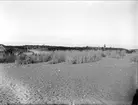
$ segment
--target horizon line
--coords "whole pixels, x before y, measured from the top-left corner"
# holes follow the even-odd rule
[[[111,46],[105,44],[103,44],[103,46],[99,45],[92,45],[94,46],[90,45],[92,46],[88,45],[82,45],[84,46],[75,45],[71,46],[67,45],[56,45],[42,44],[0,44],[0,45],[9,46],[23,46],[32,45],[36,46],[34,45],[38,46],[36,45],[41,46],[50,46],[63,47],[104,47],[104,45],[107,47],[105,48],[116,48],[129,49],[138,49],[138,48],[127,48],[123,47]]]

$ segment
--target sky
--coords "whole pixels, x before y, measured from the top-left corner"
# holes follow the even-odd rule
[[[99,0],[101,1],[0,1],[0,43],[7,45],[15,45],[38,44],[52,45],[69,46],[102,46],[105,44],[110,47],[137,48],[138,48],[138,20],[137,22],[138,14],[138,2],[133,0],[134,1],[105,1]]]

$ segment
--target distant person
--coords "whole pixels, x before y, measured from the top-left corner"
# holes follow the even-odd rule
[[[133,97],[132,104],[130,105],[138,105],[138,89],[136,89],[136,92]]]

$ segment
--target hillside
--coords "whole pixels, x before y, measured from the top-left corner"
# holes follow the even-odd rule
[[[66,100],[72,100],[89,99],[92,101],[99,102],[110,103],[131,102],[133,94],[134,94],[135,90],[135,75],[136,65],[128,61],[131,56],[127,56],[123,59],[118,59],[106,58],[94,63],[90,63],[82,64],[71,65],[63,63],[52,65],[51,65],[44,63],[33,64],[16,67],[15,66],[11,66],[8,64],[2,64],[0,65],[7,77],[7,78],[11,78],[16,80],[21,81],[28,86],[29,86],[30,90],[36,93],[36,97],[46,102],[47,101],[58,100],[58,98],[65,101]]]

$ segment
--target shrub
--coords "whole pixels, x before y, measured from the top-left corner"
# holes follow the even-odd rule
[[[51,54],[51,58],[50,63],[54,64],[59,63],[65,62],[66,60],[66,55],[64,51],[55,51]]]
[[[102,56],[102,53],[98,51],[73,51],[71,52],[67,52],[66,62],[73,64],[79,64],[84,63],[95,62],[101,60]]]
[[[0,59],[0,63],[14,63],[16,58],[14,54],[13,56],[11,53],[11,55],[7,55],[3,58]]]
[[[121,58],[119,52],[117,51],[111,51],[109,57],[112,58],[117,58],[117,59]]]
[[[105,51],[103,51],[103,54],[107,57],[109,57],[111,55],[111,51],[109,50]]]
[[[119,52],[120,56],[122,57],[126,56],[126,52],[127,51],[123,50]]]
[[[138,62],[138,55],[137,55],[135,56],[134,56],[131,58],[130,59],[131,62]]]
[[[16,62],[17,60],[18,64],[28,64],[32,63],[47,62],[51,64],[55,64],[65,62],[71,64],[78,64],[85,63],[96,62],[100,60],[104,57],[119,58],[117,59],[122,58],[126,55],[126,52],[124,51],[106,51],[96,50],[98,51],[91,50],[79,51],[73,50],[71,51],[56,51],[42,52],[38,54],[34,54],[30,55],[20,54],[22,55],[18,56]]]
[[[5,62],[8,63],[14,63],[16,59],[17,58],[13,55],[10,55],[6,56]]]
[[[0,61],[0,63],[4,63],[5,61],[5,59],[1,58]]]
[[[26,55],[22,54],[17,56],[16,57],[15,63],[19,65],[22,64],[27,64],[25,63],[26,57]]]
[[[40,58],[42,62],[47,62],[51,60],[52,60],[52,53],[48,53],[46,54],[42,54],[41,53]]]
[[[126,57],[126,51],[124,50],[119,51],[121,50],[111,50],[113,51],[108,50],[107,51],[103,51],[102,57],[107,57],[119,59],[124,57],[125,55]]]
[[[74,60],[74,58],[70,56],[66,56],[66,61],[64,62],[71,64],[73,64]]]

